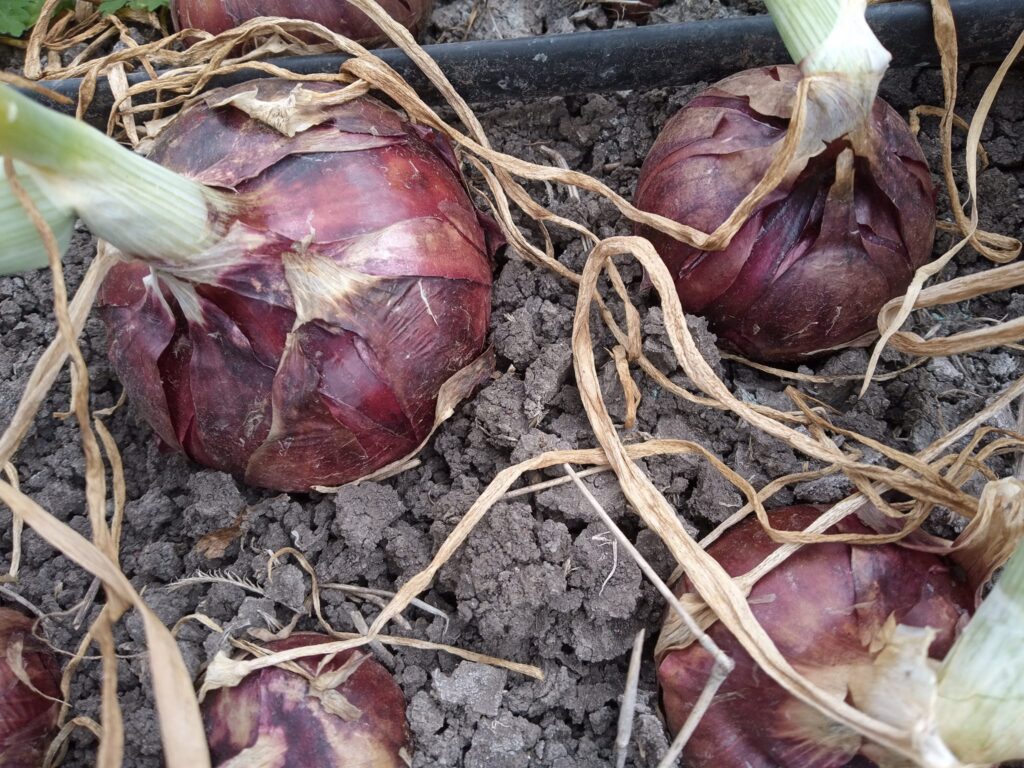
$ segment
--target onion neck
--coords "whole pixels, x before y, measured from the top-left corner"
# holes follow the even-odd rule
[[[792,59],[798,64],[821,46],[835,28],[840,14],[840,3],[835,0],[764,0],[775,25]]]
[[[880,83],[892,58],[874,34],[865,18],[866,0],[766,0],[766,4],[787,49],[805,77],[812,81],[808,90],[808,126],[810,133],[805,144],[816,148],[844,135],[850,135],[858,154],[870,151],[870,143],[863,128],[870,116]]]
[[[1024,759],[1024,663],[1024,545],[1019,545],[993,588],[945,658],[938,674],[937,721],[943,740],[962,762],[974,764],[989,764]]]
[[[232,206],[229,196],[186,178],[141,157],[86,124],[39,105],[8,86],[0,85],[0,154],[18,161],[18,174],[28,179],[39,199],[44,199],[56,210],[71,211],[84,221],[91,231],[128,255],[173,266],[188,263],[217,243],[230,223]],[[4,268],[8,250],[6,242],[0,248],[0,268]]]
[[[866,0],[766,0],[767,7],[790,55],[806,75],[840,72],[852,75],[877,75],[880,80],[892,57],[881,44],[868,25],[865,16]]]

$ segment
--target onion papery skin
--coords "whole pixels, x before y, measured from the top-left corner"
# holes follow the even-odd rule
[[[35,768],[41,764],[51,739],[55,734],[60,707],[60,672],[55,656],[33,633],[33,620],[18,611],[0,608],[0,689],[0,768]],[[32,686],[27,686],[10,667],[15,646],[20,646],[21,666]]]
[[[924,155],[904,120],[881,99],[876,99],[871,115],[855,138],[839,138],[805,164],[791,169],[778,188],[762,202],[723,251],[701,251],[641,225],[636,232],[651,240],[672,274],[684,311],[706,317],[724,347],[761,362],[794,362],[852,342],[876,329],[876,316],[885,302],[905,292],[915,270],[930,259],[935,233],[935,191]],[[801,72],[794,66],[775,66],[741,72],[709,87],[668,121],[645,160],[637,185],[636,206],[709,233],[722,224],[762,177],[783,143]],[[854,149],[852,187],[837,180],[850,178],[838,171],[837,159],[846,147]]]
[[[334,32],[367,44],[386,42],[388,38],[372,20],[346,0],[171,0],[171,14],[178,29],[198,29],[216,35],[261,16],[290,18],[315,22]],[[417,36],[423,31],[430,19],[434,4],[434,0],[377,0],[379,5],[393,18]]]
[[[853,667],[871,663],[870,645],[891,615],[902,625],[934,628],[937,634],[928,652],[932,658],[942,659],[969,617],[970,590],[956,578],[950,565],[940,557],[894,545],[864,546],[827,544],[806,546],[757,582],[749,597],[752,612],[787,660],[819,686],[834,691]],[[686,768],[834,768],[875,765],[858,753],[859,742],[838,739],[843,730],[820,725],[824,717],[790,695],[763,672],[720,622],[707,630],[712,639],[735,663],[683,752]],[[712,666],[711,657],[696,643],[685,648],[667,651],[659,661],[658,674],[665,717],[673,734],[680,729],[705,684]],[[752,569],[778,547],[755,519],[748,519],[723,535],[707,549],[729,574],[736,577]],[[822,514],[820,508],[797,505],[768,512],[774,528],[801,531]],[[848,518],[829,531],[869,533],[865,526]],[[689,586],[683,583],[676,591],[680,595]]]
[[[109,357],[134,406],[168,446],[183,452],[200,464],[240,476],[249,484],[284,491],[306,491],[315,486],[334,486],[359,479],[414,452],[433,428],[438,391],[444,382],[484,354],[490,309],[492,257],[501,240],[492,221],[474,209],[448,142],[433,131],[406,123],[396,112],[367,97],[330,108],[330,119],[289,139],[230,105],[209,107],[248,90],[271,101],[296,85],[288,81],[264,80],[216,92],[186,110],[160,134],[150,158],[188,177],[237,192],[243,207],[226,240],[246,246],[242,253],[210,254],[195,267],[125,262],[112,269],[96,302],[108,331]],[[332,89],[328,84],[305,84],[303,88]]]
[[[370,656],[335,690],[362,713],[357,719],[348,719],[327,711],[319,698],[310,695],[310,684],[305,677],[277,667],[264,668],[249,675],[238,686],[216,690],[203,702],[203,715],[213,766],[222,766],[248,749],[249,762],[240,757],[232,765],[272,766],[282,768],[409,768],[411,735],[406,717],[405,696],[389,672]],[[312,675],[323,674],[341,669],[354,653],[365,653],[365,649],[342,651],[320,670],[316,669],[324,657],[305,657],[295,662]],[[274,652],[332,641],[328,636],[312,633],[295,633],[285,640],[268,643],[268,649]],[[255,755],[276,757],[265,763],[255,762]]]

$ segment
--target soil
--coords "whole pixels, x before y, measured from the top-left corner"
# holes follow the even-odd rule
[[[500,374],[441,428],[416,468],[389,480],[345,488],[334,496],[262,493],[163,450],[129,405],[107,420],[122,452],[129,486],[121,567],[167,625],[199,611],[236,633],[290,620],[309,592],[309,579],[291,563],[265,578],[269,551],[295,546],[315,565],[320,580],[393,590],[419,571],[492,477],[501,469],[544,450],[594,445],[572,376],[569,341],[575,294],[566,283],[509,252],[497,263],[492,333]],[[543,683],[436,652],[403,649],[384,659],[407,695],[418,766],[590,768],[611,765],[618,707],[631,643],[641,627],[648,631],[648,655],[662,615],[662,602],[631,560],[614,550],[601,524],[570,485],[498,503],[422,598],[447,613],[448,621],[411,607],[405,614],[412,628],[393,630],[543,667]],[[665,120],[703,85],[672,90],[600,95],[511,104],[479,114],[496,148],[532,161],[551,162],[542,147],[558,152],[570,167],[600,177],[623,194],[630,195],[644,155]],[[1003,349],[931,361],[857,396],[857,382],[797,386],[833,407],[837,423],[915,451],[984,405],[1022,372],[1021,353]],[[804,466],[803,458],[725,414],[687,405],[640,376],[643,400],[635,433],[695,440],[711,449],[757,487]],[[75,425],[54,415],[68,406],[69,384],[62,377],[16,458],[24,491],[85,534],[83,463]],[[1024,69],[1012,70],[983,135],[992,163],[979,177],[983,226],[1008,234],[1024,232]],[[49,277],[42,272],[0,279],[0,427],[8,423],[36,358],[54,333]],[[75,619],[92,579],[27,530],[20,578],[10,588],[45,612],[43,628],[55,647],[71,654],[99,604]],[[117,630],[128,767],[143,768],[162,764],[141,621],[131,613]],[[691,531],[704,533],[741,504],[739,495],[703,462],[687,458],[654,458],[645,467]],[[503,0],[483,5],[469,36],[502,37],[588,29],[613,24],[601,9],[552,0]],[[914,315],[915,330],[943,334],[1024,312],[1024,296],[1002,294]],[[786,408],[785,381],[721,359],[701,319],[690,321],[704,354],[744,399]],[[643,674],[628,766],[655,766],[668,742],[658,715],[653,665],[648,660]],[[674,566],[657,537],[639,526],[610,474],[589,477],[586,483],[664,578]],[[607,203],[541,186],[532,190],[556,212],[580,220],[602,236],[629,232],[629,225]],[[882,93],[902,114],[919,103],[941,103],[941,79],[934,69],[893,70]],[[113,405],[121,390],[106,361],[103,329],[93,318],[83,336],[95,409]],[[635,266],[623,269],[643,310],[647,352],[665,371],[676,369],[659,319]],[[186,663],[197,676],[224,639],[196,623],[185,623],[178,638]],[[72,685],[73,715],[98,716],[100,662],[85,660]],[[462,39],[473,0],[439,2],[429,35],[435,40]],[[850,491],[843,479],[828,478],[782,490],[774,502],[834,502]],[[329,590],[322,594],[324,613],[336,629],[351,630],[353,610],[371,620],[377,608]],[[662,19],[751,12],[751,5],[682,0],[665,4]],[[800,370],[826,374],[860,374],[868,355],[852,349]],[[982,65],[961,73],[961,113],[968,117],[994,70]],[[89,233],[79,231],[65,263],[68,283],[76,286],[94,249]],[[241,518],[240,535],[220,557],[208,557],[196,542]],[[553,230],[558,258],[580,270],[586,253],[572,233]],[[81,729],[73,736],[65,766],[93,765],[95,739]],[[614,368],[599,342],[598,362],[614,417],[622,416]],[[934,168],[938,168],[937,124],[927,120],[920,139]],[[947,272],[951,275],[983,268],[981,258],[965,252]],[[10,513],[0,509],[0,551],[11,551]],[[175,581],[202,573],[225,577],[169,588]],[[1012,428],[1017,421],[1008,408],[993,419],[996,426]],[[887,370],[906,364],[901,355],[885,354]],[[554,471],[527,477],[530,482],[557,477]],[[299,629],[315,629],[315,621],[303,616]]]

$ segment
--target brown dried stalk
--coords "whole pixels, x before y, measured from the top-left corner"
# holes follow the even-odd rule
[[[967,244],[994,263],[1003,264],[1016,259],[1021,253],[1021,242],[1014,238],[982,232],[978,229],[977,165],[981,131],[1006,73],[1024,48],[1023,31],[984,92],[969,126],[965,151],[969,199],[972,203],[969,217],[964,212],[952,168],[952,130],[955,123],[957,60],[956,32],[948,0],[932,0],[936,42],[942,58],[942,70],[945,95],[945,108],[941,125],[943,145],[943,169],[957,227],[962,236],[946,253],[918,270],[904,296],[892,300],[884,306],[878,317],[880,336],[870,359],[861,394],[866,391],[883,350],[889,342],[900,351],[929,356],[945,356],[1018,341],[1024,337],[1024,324],[1019,319],[983,329],[927,341],[899,330],[915,308],[959,301],[958,296],[977,296],[981,293],[970,294],[979,284],[962,278],[932,287],[926,301],[921,295],[924,284],[943,269]],[[987,287],[982,292],[1010,289],[1021,284],[1021,272],[990,270],[987,278],[979,282]]]

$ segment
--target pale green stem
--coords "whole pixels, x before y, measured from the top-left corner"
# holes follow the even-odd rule
[[[839,17],[840,0],[765,0],[766,5],[784,43],[794,62],[799,63],[806,57],[821,46],[835,27]]]
[[[47,266],[48,258],[41,236],[20,202],[15,196],[6,178],[4,164],[0,157],[0,231],[2,238],[0,249],[0,274],[10,274]],[[62,252],[68,247],[76,217],[72,210],[54,204],[39,188],[33,179],[27,176],[16,166],[18,178],[38,210],[54,232]]]
[[[804,126],[797,157],[815,155],[836,138],[847,136],[857,154],[869,154],[874,151],[869,121],[879,86],[891,58],[868,25],[865,17],[866,0],[766,0],[769,11],[790,53],[805,79],[806,93]]]
[[[766,0],[767,7],[790,55],[806,75],[834,72],[852,75],[882,77],[891,58],[868,25],[865,18],[866,0]]]
[[[974,764],[988,764],[1024,759],[1024,546],[1018,546],[993,588],[945,658],[938,674],[937,720],[942,739],[962,762]]]
[[[149,161],[83,123],[39,105],[8,86],[0,85],[0,153],[19,161],[24,173],[58,210],[73,210],[94,233],[127,254],[172,265],[186,263],[218,242],[222,216],[231,207],[226,196]],[[7,242],[0,243],[0,259],[7,260]]]

